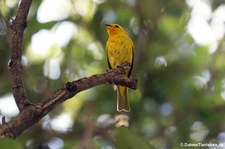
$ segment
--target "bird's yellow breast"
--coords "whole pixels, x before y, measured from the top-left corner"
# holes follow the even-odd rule
[[[106,45],[107,55],[109,63],[109,64],[111,67],[113,69],[125,62],[130,62],[128,63],[132,64],[133,58],[133,44],[130,38],[125,34],[117,34],[119,35],[109,37],[109,38]]]

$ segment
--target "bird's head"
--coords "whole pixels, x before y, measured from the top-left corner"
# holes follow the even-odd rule
[[[116,24],[105,24],[107,27],[107,31],[110,37],[111,36],[116,35],[120,33],[127,33],[125,31],[120,25]]]

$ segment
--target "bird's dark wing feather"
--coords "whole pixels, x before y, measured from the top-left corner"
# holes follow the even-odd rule
[[[133,69],[134,61],[134,47],[132,47],[132,58],[131,67],[128,74],[128,78],[129,78]]]
[[[108,54],[108,49],[106,47],[107,60],[108,65],[109,69],[113,69],[112,68],[109,61]]]

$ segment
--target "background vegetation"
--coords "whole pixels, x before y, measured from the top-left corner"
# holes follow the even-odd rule
[[[29,96],[32,102],[36,103],[43,99],[47,98],[50,93],[61,87],[65,82],[105,71],[107,67],[105,52],[105,44],[108,37],[104,23],[117,23],[122,25],[129,33],[135,43],[135,64],[132,76],[140,81],[138,89],[129,91],[131,110],[128,114],[130,118],[130,126],[126,128],[117,128],[113,125],[116,112],[116,107],[115,93],[110,85],[103,85],[83,92],[59,106],[38,123],[15,140],[7,140],[0,142],[0,148],[26,148],[30,149],[39,148],[64,149],[79,148],[99,148],[103,149],[118,148],[124,149],[131,148],[182,148],[181,143],[204,143],[225,144],[225,121],[224,117],[225,107],[225,44],[224,40],[225,26],[225,0],[188,0],[184,1],[176,0],[144,0],[140,1],[134,0],[120,0],[116,1],[108,0],[34,0],[28,18],[28,26],[26,30],[24,39],[23,74],[25,85]],[[18,0],[1,0],[0,5],[0,100],[0,116],[6,116],[9,121],[18,114],[12,95],[7,63],[10,58],[10,31],[6,37],[8,23],[16,13],[18,5]]]

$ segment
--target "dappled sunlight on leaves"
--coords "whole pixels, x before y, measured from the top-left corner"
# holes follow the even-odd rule
[[[163,57],[165,56],[158,56],[155,60],[155,67],[157,67],[158,68],[162,66],[166,67],[167,66],[167,62],[165,58]]]
[[[208,128],[201,122],[199,121],[197,121],[193,123],[191,127],[191,131],[192,131],[190,135],[191,139],[192,139],[198,142],[201,141],[203,141],[208,134],[209,132]]]
[[[96,7],[97,7],[95,3],[92,2],[92,0],[85,0],[81,1],[79,0],[75,0],[74,3],[74,8],[77,13],[81,16],[82,16],[84,21],[88,21],[92,20],[93,17],[95,13],[96,9]]]
[[[7,94],[0,96],[0,110],[1,108],[0,115],[1,119],[4,115],[8,121],[9,118],[10,119],[20,113],[19,112],[19,111],[17,107],[12,94]],[[10,105],[10,109],[8,106],[6,105]]]
[[[50,60],[46,60],[43,66],[43,70],[44,76],[49,78],[53,80],[55,80],[59,78],[61,74],[61,71],[59,63],[56,59],[48,59]]]
[[[56,138],[52,138],[48,143],[48,146],[51,148],[58,149],[62,149],[64,145],[64,141],[62,139],[58,138],[54,137]]]
[[[205,0],[207,1],[200,0],[195,2],[195,3],[190,0],[187,0],[187,4],[192,8],[191,17],[187,26],[187,29],[196,42],[198,44],[202,46],[208,46],[209,53],[213,53],[217,50],[218,46],[218,41],[222,39],[224,36],[225,31],[224,26],[225,20],[221,18],[222,14],[225,14],[222,12],[225,12],[225,7],[222,6],[224,5],[219,6],[215,11],[212,11],[212,7],[210,1]]]
[[[37,16],[37,20],[42,23],[49,22],[51,21],[62,20],[68,17],[69,17],[70,9],[71,9],[71,5],[69,1],[59,0],[56,4],[54,0],[44,0],[41,4],[39,8],[38,7]],[[49,8],[51,8],[51,11],[49,11]],[[54,5],[51,4],[55,3],[54,4]]]
[[[103,114],[99,116],[97,120],[97,124],[100,126],[105,127],[109,127],[109,126],[114,124],[115,123],[115,119],[113,117],[112,118],[110,114]]]

